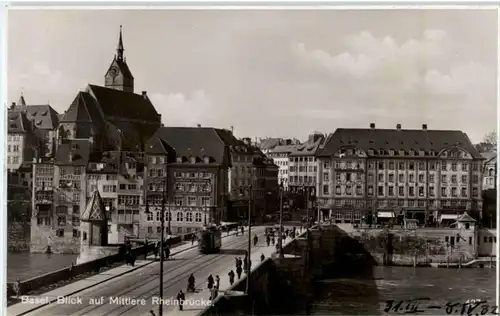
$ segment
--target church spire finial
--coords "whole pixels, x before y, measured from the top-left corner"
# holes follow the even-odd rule
[[[26,106],[26,102],[24,98],[23,91],[24,90],[22,87],[21,92],[21,93],[18,103],[18,105],[25,106]]]
[[[119,40],[117,50],[117,60],[121,60],[122,62],[124,55],[123,57],[124,49],[122,35],[122,25],[120,25],[120,29]]]

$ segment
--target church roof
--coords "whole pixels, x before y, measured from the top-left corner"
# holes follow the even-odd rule
[[[88,92],[84,92],[80,91],[77,95],[72,103],[66,112],[60,122],[93,122],[102,121],[102,117],[98,106],[95,100]]]
[[[106,222],[106,212],[104,204],[100,196],[99,191],[95,190],[92,195],[92,196],[87,204],[85,209],[80,218],[82,222],[83,221],[104,222]]]
[[[457,222],[476,222],[475,218],[474,220],[470,215],[468,215],[465,211],[464,214],[461,215],[457,220]]]
[[[87,90],[94,97],[101,109],[105,117],[125,118],[137,121],[160,122],[160,118],[154,106],[151,102],[148,97],[130,92],[127,92],[89,84]]]

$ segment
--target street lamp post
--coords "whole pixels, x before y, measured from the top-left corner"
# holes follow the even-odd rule
[[[283,216],[283,182],[281,182],[280,185],[279,189],[280,191],[280,207],[279,234],[279,240],[278,238],[279,244],[279,257],[282,258],[284,257],[283,247],[283,242],[282,238],[283,232],[283,222],[282,224]]]
[[[163,300],[163,277],[164,265],[163,267],[164,259],[164,242],[165,220],[165,211],[166,197],[168,189],[168,185],[167,178],[165,178],[164,183],[162,198],[161,210],[160,219],[160,227],[161,229],[159,251],[160,253],[160,265],[159,288],[159,297]],[[147,198],[147,193],[146,195],[146,209],[145,213],[148,214],[150,213],[149,206]],[[163,308],[162,304],[159,304],[159,316],[163,316]],[[170,225],[171,217],[169,212],[169,216],[168,227],[170,233]]]
[[[249,294],[250,280],[250,273],[251,269],[250,266],[251,259],[250,261],[251,251],[251,213],[253,193],[252,190],[252,185],[250,185],[249,188],[249,193],[248,214],[248,245],[247,266],[247,275],[246,292],[247,296]]]
[[[248,191],[249,195],[248,208],[248,241],[247,262],[247,271],[246,269],[247,277],[246,288],[245,292],[248,296],[250,285],[250,271],[251,271],[250,267],[251,241],[251,217],[253,192],[252,185],[250,185],[246,187]],[[243,192],[240,192],[240,196],[244,196]]]
[[[160,250],[160,279],[159,277],[160,286],[159,293],[160,299],[163,299],[163,274],[164,252],[164,240],[165,218],[164,220],[165,212],[165,193],[167,189],[167,188],[165,184],[162,200],[161,215],[160,219],[161,223],[161,229]],[[162,306],[164,304],[159,304],[159,316],[162,316],[163,309]],[[166,180],[165,183],[166,184]]]

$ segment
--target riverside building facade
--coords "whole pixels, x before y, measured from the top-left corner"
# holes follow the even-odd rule
[[[466,211],[480,215],[482,207],[481,190],[481,172],[482,158],[470,141],[467,135],[461,131],[431,130],[424,124],[420,130],[402,129],[399,123],[395,129],[377,129],[373,122],[368,129],[337,129],[317,155],[319,180],[318,187],[319,208],[323,217],[329,217],[336,223],[360,223],[369,217],[375,223],[384,223],[399,216],[408,219],[416,219],[420,225],[446,225],[457,220],[458,216]]]

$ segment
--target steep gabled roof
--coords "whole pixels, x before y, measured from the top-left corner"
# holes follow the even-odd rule
[[[81,221],[91,222],[106,222],[106,213],[104,204],[100,196],[99,191],[95,190],[92,195],[92,196],[87,204],[85,209],[83,213],[82,213],[80,217]]]
[[[221,164],[225,163],[226,146],[214,128],[198,127],[194,128],[188,127],[161,127],[153,136],[161,139],[173,149],[178,157],[195,157],[201,159],[204,157],[209,157],[213,159],[212,163]]]
[[[332,156],[343,146],[349,145],[367,151],[370,149],[381,150],[409,150],[409,149],[440,152],[442,150],[453,146],[458,145],[470,153],[474,159],[481,159],[481,155],[472,144],[470,140],[466,134],[460,131],[446,130],[419,130],[403,129],[399,130],[395,129],[364,129],[348,128],[350,129],[338,128],[328,140],[323,149],[318,152],[317,156],[324,157]]]
[[[72,103],[66,112],[60,122],[91,122],[98,123],[102,122],[102,116],[99,109],[98,105],[95,100],[88,92],[84,92],[80,91],[77,95]]]
[[[258,146],[261,150],[271,149],[279,145],[281,141],[281,139],[279,138],[267,138],[262,140]]]
[[[475,218],[474,220],[470,215],[469,216],[466,212],[460,216],[457,220],[457,222],[476,222]]]
[[[315,140],[311,140],[302,144],[298,145],[292,147],[292,152],[291,150],[290,156],[311,156],[315,155],[319,150],[320,152],[320,147],[325,140],[326,139],[322,136]]]
[[[8,124],[8,133],[26,133],[31,132],[33,131],[32,126],[32,124],[27,117],[26,113],[22,111],[12,110],[8,110],[8,116],[7,114]]]
[[[36,129],[52,130],[56,128],[59,122],[59,114],[49,105],[16,105],[13,110],[25,111],[28,119],[30,120],[34,120]]]
[[[87,90],[96,100],[100,107],[105,118],[111,117],[137,120],[141,121],[156,122],[160,123],[160,118],[154,106],[147,96],[139,95],[131,92],[127,92],[108,88],[89,84]]]
[[[298,146],[301,146],[299,145],[279,145],[281,146],[277,146],[270,150],[270,154],[275,153],[289,153],[289,154],[295,151]]]
[[[123,76],[127,78],[134,79],[134,78],[130,70],[126,61],[118,60],[120,59],[115,58],[110,65],[107,72],[105,73],[108,73],[112,67],[117,67],[123,75]]]

